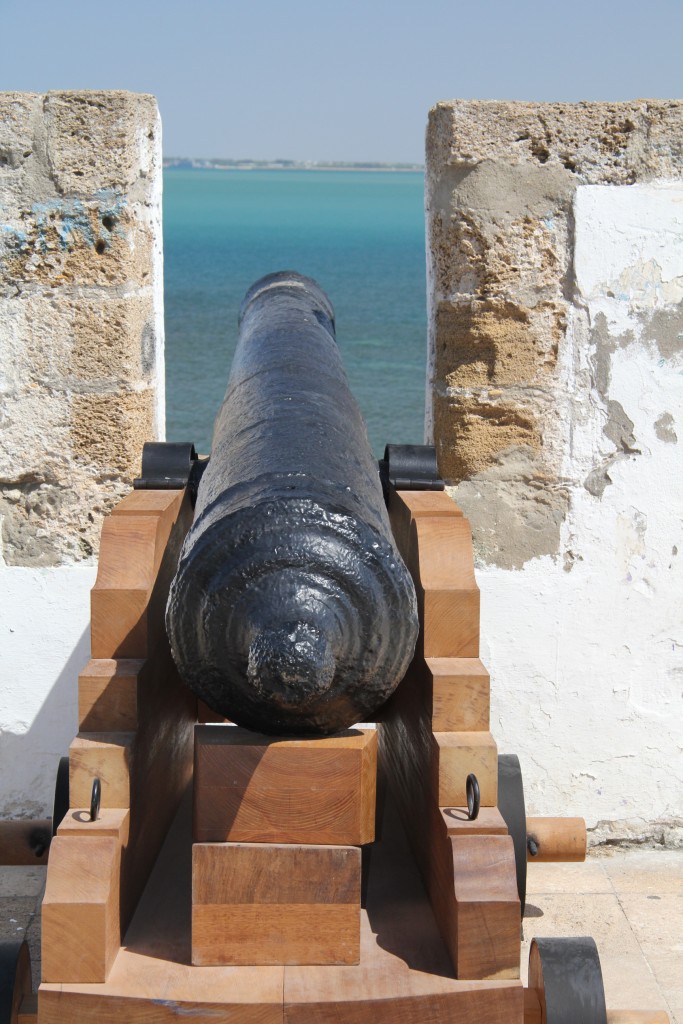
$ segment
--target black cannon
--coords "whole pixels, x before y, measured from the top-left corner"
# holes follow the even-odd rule
[[[412,656],[417,634],[416,602],[412,581],[393,543],[378,473],[359,408],[350,391],[335,340],[334,311],[326,295],[314,281],[289,271],[263,277],[247,292],[240,313],[240,333],[226,395],[215,423],[211,458],[198,490],[195,519],[185,542],[167,607],[167,626],[174,657],[184,680],[211,708],[247,728],[271,734],[326,734],[368,719],[398,685]]]

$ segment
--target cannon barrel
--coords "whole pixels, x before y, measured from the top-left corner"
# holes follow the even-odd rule
[[[199,487],[194,523],[186,539],[169,597],[166,622],[174,658],[185,681],[213,710],[248,728],[270,734],[326,734],[369,719],[400,681],[412,656],[418,629],[413,582],[394,545],[376,465],[358,406],[350,391],[335,339],[334,312],[327,296],[313,280],[288,271],[261,278],[246,294],[240,313],[240,333],[225,398],[216,420],[210,462]]]

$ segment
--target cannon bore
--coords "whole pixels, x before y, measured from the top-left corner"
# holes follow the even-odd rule
[[[334,309],[316,282],[290,271],[261,278],[246,294],[240,313],[240,332],[226,395],[216,420],[210,462],[199,487],[195,519],[187,537],[168,599],[167,627],[176,664],[187,684],[215,711],[252,730],[273,734],[327,734],[370,719],[400,681],[413,653],[418,627],[413,582],[394,545],[378,474],[360,411],[351,394],[335,340]]]

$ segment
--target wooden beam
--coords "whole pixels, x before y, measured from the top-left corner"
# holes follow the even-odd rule
[[[134,731],[138,726],[137,705],[138,675],[144,663],[143,659],[92,659],[79,676],[79,712],[80,732],[101,732],[106,731],[123,732]]]
[[[194,843],[193,851],[192,961],[194,965],[358,964],[360,953],[360,903],[361,857],[358,847],[285,845],[273,844]]]
[[[305,739],[282,739],[260,735],[234,726],[206,725],[196,727],[195,742],[194,805],[194,837],[196,842],[256,842],[361,845],[374,839],[376,787],[376,731],[353,729],[328,737]]]
[[[108,836],[92,837],[86,840],[73,836],[57,836],[52,842],[46,888],[42,906],[42,977],[45,982],[88,983],[106,982],[121,941],[119,891],[121,863],[121,847],[116,839]]]

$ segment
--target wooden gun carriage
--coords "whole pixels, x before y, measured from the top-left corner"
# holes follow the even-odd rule
[[[42,980],[34,1001],[26,946],[3,951],[5,1024],[161,1024],[179,1019],[237,1024],[536,1024],[660,1022],[661,1014],[606,1013],[596,946],[589,938],[537,940],[532,944],[528,987],[520,981],[520,932],[528,860],[583,860],[586,829],[581,819],[526,819],[518,759],[499,756],[489,723],[489,676],[479,658],[479,604],[469,524],[453,501],[426,476],[417,481],[402,473],[398,448],[385,466],[387,507],[393,538],[416,587],[419,639],[408,670],[373,722],[318,736],[264,735],[234,725],[215,713],[182,682],[173,659],[164,619],[169,589],[193,515],[193,459],[187,456],[186,486],[167,475],[161,489],[133,489],[104,522],[97,578],[91,597],[91,660],[79,677],[79,730],[68,757],[68,806],[52,839],[42,917]]]

